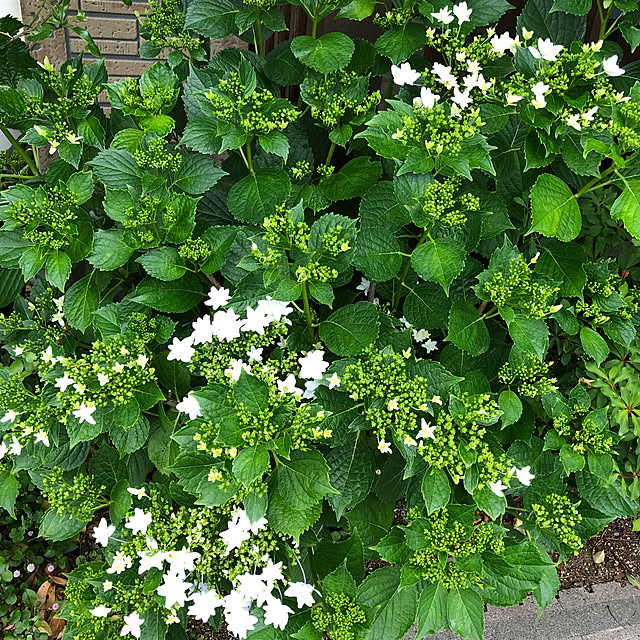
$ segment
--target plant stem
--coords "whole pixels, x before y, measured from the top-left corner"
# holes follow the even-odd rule
[[[259,55],[264,59],[264,46],[262,34],[261,11],[261,9],[257,9],[257,18],[256,22],[257,34],[258,45]]]
[[[306,281],[302,281],[302,294],[303,304],[308,333],[311,340],[313,341],[315,340],[315,336],[308,297]]]
[[[7,127],[0,125],[0,130],[5,136],[9,141],[16,151],[25,162],[34,175],[35,176],[41,175],[40,174],[36,165],[32,158],[31,158],[16,139],[11,133]]]
[[[254,173],[252,161],[251,144],[252,138],[248,138],[246,145],[246,158],[247,166],[251,174],[253,174]]]
[[[16,174],[0,174],[0,179],[19,179],[26,180],[34,178],[35,176],[30,175]]]
[[[317,32],[317,28],[319,17],[321,3],[320,0],[317,0],[317,2],[313,18],[312,32],[311,37],[315,39],[316,37]]]
[[[332,142],[329,149],[326,159],[324,164],[327,165],[330,163],[336,147],[336,144]]]
[[[408,274],[411,264],[411,259],[409,258],[405,267],[400,277],[400,282],[396,293],[394,297],[393,307],[393,311],[396,311],[399,303],[402,292],[403,285]],[[430,235],[430,229],[425,229],[425,230],[413,251],[418,248]]]

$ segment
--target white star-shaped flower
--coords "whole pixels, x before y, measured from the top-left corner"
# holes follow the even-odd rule
[[[281,396],[286,393],[293,394],[297,396],[303,395],[303,391],[296,386],[296,379],[294,374],[289,374],[285,380],[277,380],[277,385],[280,392]]]
[[[34,443],[42,442],[46,447],[50,447],[50,442],[49,440],[48,433],[42,429],[40,429],[36,434],[35,436]]]
[[[421,430],[417,433],[416,437],[419,439],[431,439],[435,440],[435,436],[434,433],[437,428],[437,425],[432,425],[428,423],[423,417],[421,420]]]
[[[258,362],[262,361],[263,357],[263,348],[258,348],[252,345],[246,353],[250,362],[254,361]]]
[[[453,13],[458,20],[458,24],[461,25],[465,22],[470,20],[472,13],[472,9],[467,6],[467,2],[465,1],[453,6]]]
[[[181,402],[177,403],[176,408],[179,412],[188,414],[191,421],[198,417],[202,416],[199,404],[197,400],[193,394],[193,392],[189,392],[189,394],[183,398]]]
[[[97,375],[97,376],[100,386],[104,386],[108,383],[110,379],[108,375],[101,372],[100,371]]]
[[[195,345],[208,343],[212,342],[214,334],[215,333],[210,315],[206,315],[196,319],[192,324],[193,331],[191,337]]]
[[[165,598],[165,607],[170,610],[176,603],[179,607],[183,607],[187,598],[186,592],[194,585],[185,581],[183,576],[178,573],[169,572],[164,574],[162,585],[157,590],[157,594]]]
[[[223,605],[224,601],[214,589],[207,591],[201,591],[193,593],[189,599],[194,603],[188,607],[187,614],[203,622],[207,622],[211,616],[215,614],[216,609]]]
[[[140,638],[141,632],[141,626],[144,622],[144,619],[142,619],[137,611],[134,611],[132,614],[124,616],[123,620],[125,624],[121,629],[120,636],[124,636],[129,634],[136,638]]]
[[[217,338],[221,341],[230,342],[239,337],[242,324],[239,316],[231,309],[224,311],[220,310],[216,312],[213,318],[214,331]]]
[[[381,439],[378,444],[377,448],[381,453],[390,454],[392,453],[391,444],[390,442],[387,442],[383,439]]]
[[[107,574],[116,574],[118,575],[122,573],[127,569],[132,567],[132,558],[120,551],[117,551],[112,561],[112,565],[107,570]]]
[[[95,617],[106,617],[110,613],[112,609],[102,604],[95,608],[88,611]]]
[[[140,499],[147,496],[146,489],[145,487],[140,488],[140,489],[132,487],[128,487],[127,491],[133,495]]]
[[[78,409],[72,411],[73,415],[77,418],[80,424],[86,422],[90,424],[95,425],[97,421],[93,418],[93,414],[96,410],[95,405],[82,403]]]
[[[365,296],[368,296],[369,291],[371,284],[371,282],[367,279],[361,276],[361,280],[360,284],[355,288],[358,290],[362,291]]]
[[[193,336],[189,336],[181,340],[176,337],[173,338],[172,344],[168,346],[169,354],[166,360],[178,360],[185,363],[190,362],[194,354],[194,350],[192,346],[193,342]]]
[[[391,71],[394,83],[399,86],[409,85],[413,85],[421,76],[420,72],[413,70],[409,62],[405,62],[398,66],[394,65],[391,66]]]
[[[12,438],[11,444],[9,446],[9,452],[11,455],[18,456],[20,455],[22,450],[22,446],[18,440],[17,439],[15,435]]]
[[[536,476],[530,472],[531,468],[529,464],[521,469],[517,469],[515,466],[511,469],[511,473],[516,475],[517,478],[520,483],[526,486],[529,486],[531,482]]]
[[[144,369],[148,363],[149,359],[146,355],[142,354],[139,354],[136,360],[136,364],[140,367]]]
[[[548,61],[557,61],[557,56],[564,47],[563,45],[556,45],[548,38],[546,39],[538,39],[537,48],[533,46],[529,46],[529,50],[533,57],[537,59],[542,59]]]
[[[100,521],[98,526],[93,528],[93,536],[98,544],[106,548],[109,538],[115,532],[116,528],[114,525],[108,525],[107,520],[103,517]]]
[[[63,376],[59,378],[56,378],[54,386],[59,389],[60,393],[64,393],[69,386],[74,384],[74,380],[70,377],[66,371]]]
[[[341,379],[340,378],[336,372],[334,372],[327,380],[329,383],[329,389],[338,388],[339,388],[341,383]]]
[[[143,509],[136,507],[134,511],[134,515],[130,517],[124,527],[131,530],[133,535],[140,533],[146,533],[148,527],[152,521],[152,514],[143,510]]]
[[[500,480],[493,482],[489,481],[489,487],[494,494],[499,497],[504,497],[504,490],[508,488]]]
[[[454,21],[454,16],[450,8],[448,6],[443,8],[437,12],[431,13],[431,15],[436,21],[440,22],[445,25],[449,24]]]
[[[304,356],[299,358],[298,362],[301,366],[301,368],[299,376],[304,379],[311,379],[318,380],[322,378],[324,373],[330,364],[324,360],[324,350],[313,350],[315,351],[310,351]]]
[[[420,93],[418,97],[414,98],[413,103],[416,106],[423,107],[428,109],[432,109],[438,101],[441,96],[432,92],[430,88],[422,87]]]
[[[265,313],[264,309],[259,306],[255,309],[247,306],[246,311],[246,319],[242,321],[241,326],[242,331],[247,332],[253,332],[259,335],[263,335],[266,327],[268,327],[271,322],[270,317]]]
[[[225,305],[229,302],[231,298],[229,290],[225,288],[220,288],[212,287],[209,293],[208,298],[204,303],[206,306],[210,306],[214,311]]]
[[[618,55],[614,55],[602,61],[602,63],[604,72],[608,75],[614,77],[620,76],[624,74],[625,70],[618,66]]]
[[[272,584],[276,581],[283,579],[282,567],[283,563],[281,562],[275,563],[269,558],[266,566],[262,570],[261,574],[261,578],[268,584]]]
[[[265,625],[271,625],[275,628],[278,628],[284,630],[288,622],[290,615],[294,613],[292,609],[286,605],[285,605],[278,599],[270,596],[264,609],[265,615],[264,621]]]
[[[298,608],[302,608],[304,606],[308,606],[310,607],[314,605],[314,598],[313,594],[315,590],[313,586],[304,582],[297,582],[293,583],[290,583],[283,595],[296,599]]]

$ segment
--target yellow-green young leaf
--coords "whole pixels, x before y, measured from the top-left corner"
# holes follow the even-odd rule
[[[529,233],[538,232],[549,237],[556,237],[563,242],[567,242],[577,237],[581,228],[581,214],[578,203],[569,187],[561,180],[552,174],[542,174],[537,180],[531,191],[532,222]]]
[[[269,464],[269,453],[265,445],[256,445],[242,449],[234,460],[232,466],[235,477],[246,486],[248,486],[263,475],[267,469]]]
[[[181,278],[168,282],[162,281],[148,276],[144,278],[137,287],[131,300],[159,311],[170,313],[182,313],[190,310],[204,298],[204,293],[202,289],[202,284],[195,274],[188,273]]]
[[[609,347],[606,341],[594,330],[587,326],[583,326],[580,331],[580,340],[583,348],[587,355],[595,360],[599,366],[609,354]]]
[[[611,218],[618,220],[622,220],[628,232],[635,238],[640,238],[640,179],[631,179],[624,182],[625,185],[623,190],[611,207]]]
[[[331,73],[348,65],[356,47],[353,42],[346,34],[339,32],[330,32],[316,39],[309,36],[298,36],[291,41],[291,52],[304,64],[322,73]]]
[[[356,598],[357,587],[355,580],[347,568],[345,560],[332,572],[325,577],[323,583],[323,594],[332,593],[345,594],[351,598]]]
[[[484,321],[474,306],[467,302],[463,301],[457,301],[453,303],[449,316],[449,327],[447,339],[459,348],[473,356],[476,356],[486,352],[489,347],[490,339],[489,333]]]
[[[411,259],[414,270],[425,280],[438,282],[448,294],[451,283],[461,272],[464,266],[466,255],[464,246],[458,241],[452,238],[445,237],[427,241],[414,250]]]
[[[503,427],[506,427],[516,422],[521,416],[523,408],[522,404],[518,396],[512,390],[503,390],[499,397],[499,409],[503,412],[502,419]]]

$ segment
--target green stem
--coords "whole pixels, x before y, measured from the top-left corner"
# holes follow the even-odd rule
[[[257,30],[257,35],[259,54],[264,59],[264,46],[262,34],[261,11],[261,9],[258,9],[257,14],[256,26]]]
[[[254,172],[253,168],[252,159],[251,144],[252,138],[248,138],[246,145],[246,158],[247,166],[251,174],[255,173]]]
[[[613,3],[602,18],[602,11],[601,14],[601,20],[600,27],[599,40],[605,40],[607,33],[607,26],[610,15],[614,7]]]
[[[0,179],[19,179],[26,180],[34,178],[35,176],[30,175],[16,174],[0,174]]]
[[[325,165],[329,165],[329,163],[330,163],[336,147],[336,144],[332,142],[329,149],[325,162]]]
[[[315,340],[315,336],[311,314],[307,289],[306,281],[302,281],[302,294],[303,304],[308,333],[311,340],[313,341]]]
[[[315,39],[316,38],[318,21],[319,21],[319,16],[321,4],[320,0],[318,0],[316,6],[313,18],[312,32],[311,37]]]
[[[40,174],[36,165],[32,158],[28,155],[21,145],[11,133],[7,127],[0,125],[0,130],[5,136],[9,141],[16,151],[25,162],[34,175],[35,176],[41,175]]]
[[[394,296],[393,309],[394,313],[396,311],[401,297],[402,291],[403,286],[411,265],[411,261],[409,258],[401,275],[399,284],[398,289]],[[418,248],[430,235],[430,229],[425,229],[425,230],[413,251]]]
[[[595,190],[594,187],[604,178],[612,173],[616,172],[618,168],[617,164],[613,163],[610,167],[603,172],[600,176],[596,177],[591,180],[580,189],[574,196],[577,200],[584,195],[590,191]],[[637,154],[633,153],[625,162],[626,164]],[[604,186],[604,184],[597,187]]]

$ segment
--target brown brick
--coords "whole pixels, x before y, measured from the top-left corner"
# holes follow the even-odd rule
[[[94,38],[102,38],[132,40],[136,40],[138,36],[137,27],[137,21],[135,17],[128,18],[124,17],[113,18],[109,17],[89,17],[83,22],[76,21],[73,17],[70,22],[77,24],[88,31]]]
[[[111,78],[115,76],[126,77],[138,77],[147,69],[154,64],[155,61],[151,60],[145,60],[139,59],[131,60],[120,58],[106,58],[106,66]]]
[[[131,41],[100,39],[93,39],[102,55],[117,55],[138,56],[138,41]],[[72,54],[79,54],[84,48],[84,41],[79,38],[70,38],[70,49]]]

